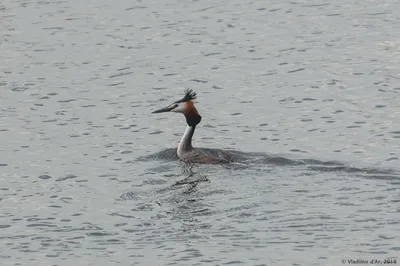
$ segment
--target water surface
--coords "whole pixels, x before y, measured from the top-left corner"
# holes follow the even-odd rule
[[[1,27],[0,80],[0,201],[2,206],[0,257],[4,265],[340,265],[342,259],[372,259],[399,258],[400,118],[400,39],[400,25],[396,15],[400,9],[399,1],[339,1],[251,2],[181,1],[35,1],[25,2],[17,0],[0,3]],[[233,150],[246,159],[227,166],[196,165],[190,168],[177,161],[173,154],[185,127],[184,118],[177,114],[149,114],[182,97],[183,88],[191,88],[198,92],[197,108],[204,119],[196,130],[194,145],[198,147]]]

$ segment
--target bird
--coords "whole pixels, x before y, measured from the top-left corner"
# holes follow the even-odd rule
[[[177,151],[178,158],[183,162],[191,164],[195,163],[206,164],[223,164],[231,162],[231,154],[225,151],[214,149],[194,148],[192,145],[192,139],[197,125],[201,122],[202,118],[196,108],[193,101],[197,98],[196,92],[191,89],[186,89],[184,97],[165,107],[152,112],[153,114],[158,113],[170,112],[181,113],[185,116],[187,126],[178,146]]]

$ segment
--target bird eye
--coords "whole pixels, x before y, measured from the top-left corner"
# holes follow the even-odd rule
[[[174,108],[176,108],[180,105],[177,104],[175,104]]]

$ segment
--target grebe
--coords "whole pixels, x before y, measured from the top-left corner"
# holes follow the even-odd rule
[[[231,161],[230,154],[221,150],[218,150],[218,156],[213,155],[217,150],[198,149],[192,147],[192,139],[196,127],[200,122],[202,118],[195,107],[193,101],[197,97],[196,92],[188,88],[185,92],[185,96],[181,99],[164,108],[157,110],[151,113],[174,112],[179,113],[183,113],[186,119],[187,126],[182,138],[177,149],[177,154],[179,159],[187,163],[196,163],[211,164],[228,163]]]

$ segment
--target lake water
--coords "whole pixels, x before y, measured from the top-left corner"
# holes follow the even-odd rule
[[[0,265],[334,265],[351,264],[351,260],[400,260],[400,42],[399,1],[250,1],[94,1],[7,1],[0,3],[0,132],[0,229]],[[232,150],[245,159],[227,165],[196,165],[191,168],[177,161],[174,152],[185,128],[185,118],[178,114],[150,114],[155,110],[181,98],[185,87],[193,89],[199,94],[196,106],[203,118],[194,135],[194,146],[199,147]]]

